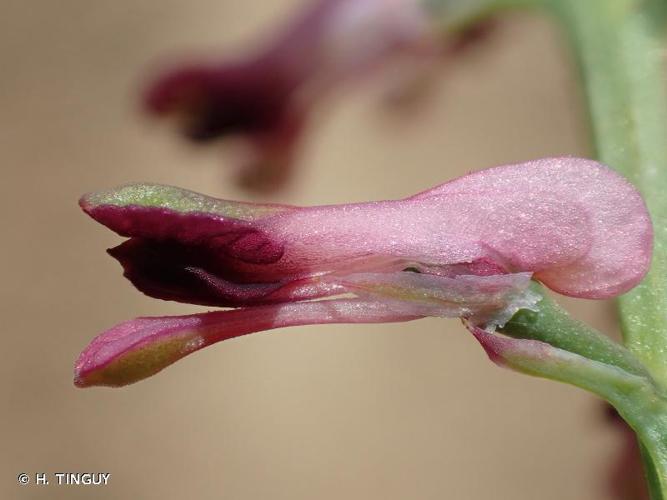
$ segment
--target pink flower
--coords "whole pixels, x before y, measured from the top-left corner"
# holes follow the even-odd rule
[[[564,157],[501,167],[474,173],[405,199],[388,201],[303,208],[283,205],[265,205],[219,200],[173,187],[141,184],[83,196],[81,206],[91,217],[129,240],[108,252],[122,264],[126,276],[140,291],[155,298],[237,309],[171,318],[140,318],[119,325],[101,334],[82,352],[75,369],[77,385],[125,385],[154,374],[184,356],[218,341],[258,331],[292,325],[405,321],[427,316],[464,317],[474,324],[489,327],[503,324],[521,307],[531,307],[536,299],[526,288],[532,278],[565,295],[587,298],[609,298],[635,287],[647,271],[651,256],[652,228],[645,206],[637,191],[619,175],[594,161]]]
[[[145,98],[146,107],[151,113],[159,115],[178,115],[185,135],[197,142],[232,136],[244,137],[252,147],[253,155],[241,174],[241,180],[246,186],[258,189],[274,187],[286,180],[305,124],[315,102],[340,83],[355,78],[406,54],[419,58],[434,55],[433,37],[425,13],[416,0],[315,0],[294,19],[273,42],[249,57],[212,64],[191,65],[165,74],[150,86]]]

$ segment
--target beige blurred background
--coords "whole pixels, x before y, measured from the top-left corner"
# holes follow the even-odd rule
[[[178,140],[172,130],[146,120],[137,109],[137,92],[153,65],[170,55],[234,51],[291,11],[297,0],[172,0],[64,1],[4,0],[0,3],[0,139],[2,226],[2,317],[0,498],[15,499],[367,499],[491,499],[592,500],[606,498],[604,476],[621,440],[603,422],[598,402],[580,390],[496,368],[457,321],[425,320],[404,324],[306,327],[281,330],[226,342],[187,358],[150,380],[121,390],[73,388],[72,363],[89,340],[106,327],[138,315],[185,314],[198,308],[148,299],[133,289],[104,251],[120,239],[82,215],[75,202],[83,192],[141,180],[175,184],[221,197],[253,199],[229,183],[228,157],[218,147],[195,149]],[[383,108],[372,84],[330,103],[304,151],[296,183],[272,200],[302,205],[403,197],[474,169],[549,155],[586,154],[585,128],[572,71],[555,30],[545,20],[511,15],[488,42],[449,64],[426,107],[401,118]],[[20,472],[111,472],[108,487],[18,486],[15,478]],[[578,301],[575,314],[610,332],[615,330],[613,312],[608,304]]]

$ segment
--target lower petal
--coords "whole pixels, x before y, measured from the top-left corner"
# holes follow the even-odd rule
[[[78,387],[99,386],[125,386],[153,375],[187,355],[217,342],[255,332],[297,325],[344,323],[377,323],[407,321],[423,317],[408,304],[351,299],[333,300],[262,306],[184,316],[139,318],[119,324],[96,337],[79,356],[75,368],[75,383]]]

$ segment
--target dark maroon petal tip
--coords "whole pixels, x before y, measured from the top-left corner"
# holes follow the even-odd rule
[[[149,296],[156,298],[208,306],[235,307],[269,301],[268,296],[280,289],[285,283],[242,283],[235,271],[235,261],[217,253],[219,249],[204,243],[194,246],[186,246],[174,241],[165,241],[161,242],[139,238],[132,238],[107,252],[122,265],[125,277],[129,279],[137,289]]]

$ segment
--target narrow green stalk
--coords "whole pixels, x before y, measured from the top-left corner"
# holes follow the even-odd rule
[[[651,500],[663,500],[667,498],[667,432],[667,401],[650,393],[635,393],[620,404],[612,402],[623,418],[634,430],[640,443],[641,454],[645,469],[647,482]]]
[[[660,483],[660,478],[657,473],[658,469],[652,458],[652,455],[646,447],[640,443],[640,449],[641,457],[645,467],[648,486],[649,491],[653,500],[660,500],[664,497]]]
[[[612,340],[607,336],[582,322],[574,319],[561,307],[547,295],[544,287],[536,283],[532,287],[532,292],[541,296],[537,311],[524,309],[516,313],[512,318],[500,331],[504,334],[516,339],[538,340],[558,349],[581,356],[586,359],[596,361],[600,363],[618,368],[629,374],[645,378],[652,384],[655,384],[645,368],[632,352]]]
[[[664,387],[654,380],[643,365],[633,353],[596,330],[570,317],[565,310],[547,296],[543,288],[536,284],[532,292],[542,295],[536,311],[520,310],[500,331],[514,339],[505,350],[502,362],[519,371],[575,385],[596,394],[612,404],[623,418],[636,431],[640,443],[652,500],[665,500],[667,489],[667,400]],[[536,341],[543,343],[541,349],[529,343]]]

